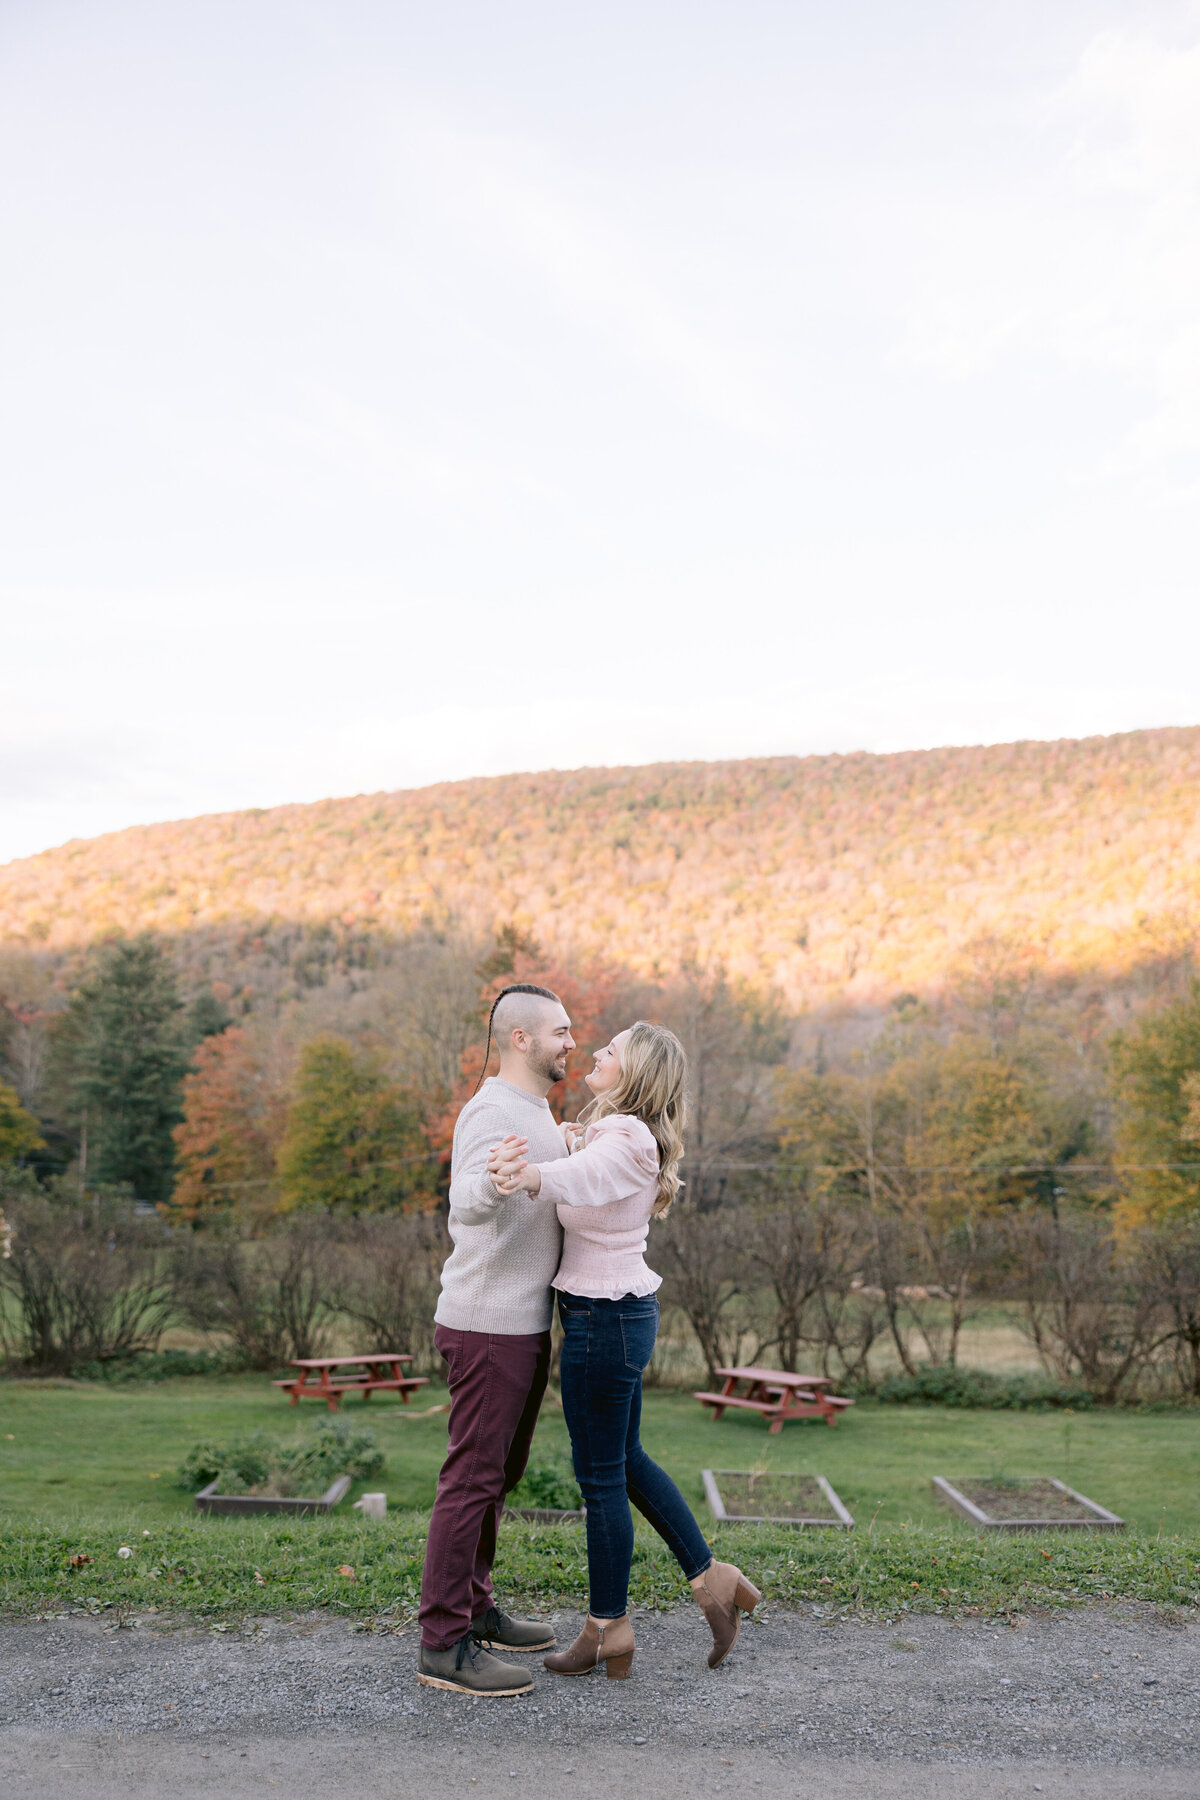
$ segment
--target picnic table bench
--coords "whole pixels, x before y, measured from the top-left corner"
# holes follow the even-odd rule
[[[721,1392],[697,1392],[693,1395],[703,1404],[712,1408],[714,1422],[719,1421],[727,1407],[753,1410],[770,1419],[769,1434],[779,1433],[788,1419],[818,1416],[831,1426],[836,1424],[840,1411],[854,1404],[852,1399],[834,1395],[826,1391],[833,1386],[831,1378],[754,1367],[718,1368],[715,1373],[725,1379]],[[737,1392],[741,1383],[746,1383],[746,1392]]]
[[[275,1380],[271,1383],[289,1392],[293,1406],[305,1397],[325,1400],[331,1410],[336,1411],[344,1394],[361,1393],[365,1403],[374,1391],[396,1391],[406,1405],[412,1392],[428,1382],[428,1378],[406,1375],[401,1366],[413,1360],[411,1355],[391,1352],[350,1356],[292,1359],[288,1366],[299,1371],[299,1375]],[[344,1373],[348,1370],[360,1369],[361,1373]]]

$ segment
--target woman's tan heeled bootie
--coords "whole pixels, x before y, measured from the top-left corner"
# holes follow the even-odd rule
[[[709,1668],[716,1668],[732,1649],[739,1631],[741,1612],[751,1613],[761,1600],[761,1593],[736,1566],[714,1560],[706,1571],[701,1583],[692,1590],[711,1628],[714,1641],[708,1660]]]
[[[599,1624],[589,1617],[577,1639],[566,1650],[545,1656],[544,1665],[547,1670],[564,1675],[575,1676],[589,1674],[603,1661],[608,1679],[624,1679],[629,1676],[635,1649],[635,1641],[632,1626],[627,1615]]]

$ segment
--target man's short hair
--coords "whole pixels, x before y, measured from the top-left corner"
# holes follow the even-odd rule
[[[499,1030],[495,1034],[498,1047],[501,1032],[508,1033],[517,1028],[530,1029],[534,1009],[526,1004],[527,1010],[522,1013],[517,996],[526,996],[562,1005],[560,997],[546,987],[528,983],[516,983],[505,987],[496,997],[490,1010],[484,1060],[474,1093],[478,1091],[486,1073],[498,1011],[501,1015]],[[511,1001],[513,1006],[505,1005]]]

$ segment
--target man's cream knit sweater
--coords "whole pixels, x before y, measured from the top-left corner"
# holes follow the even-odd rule
[[[563,1235],[554,1204],[524,1192],[503,1196],[494,1188],[486,1171],[489,1149],[509,1134],[529,1138],[528,1161],[542,1164],[566,1156],[566,1147],[546,1101],[494,1076],[484,1082],[478,1094],[465,1105],[455,1125],[452,1150],[449,1228],[454,1247],[442,1271],[442,1289],[435,1315],[436,1322],[452,1329],[506,1335],[535,1334],[549,1329],[552,1313],[551,1282],[558,1268]]]

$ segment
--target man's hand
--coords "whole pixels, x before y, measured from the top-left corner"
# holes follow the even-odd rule
[[[529,1168],[526,1161],[529,1140],[511,1135],[491,1148],[488,1159],[489,1178],[500,1193],[507,1195],[520,1191],[538,1192],[540,1188],[540,1172],[535,1168]]]

